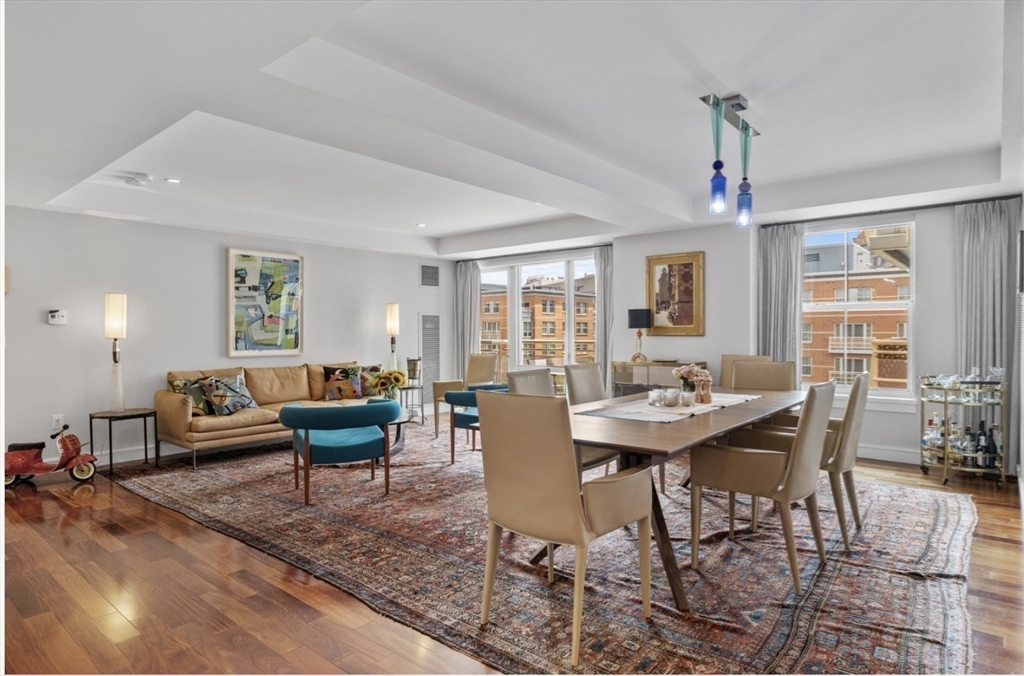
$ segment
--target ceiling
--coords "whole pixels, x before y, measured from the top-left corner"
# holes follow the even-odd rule
[[[712,158],[709,115],[700,95],[743,93],[751,105],[744,116],[763,134],[754,140],[750,173],[758,222],[820,217],[1021,192],[1024,125],[1024,19],[1019,1],[975,0],[942,2],[627,2],[401,1],[343,2],[144,2],[74,0],[6,3],[6,203],[156,223],[456,259],[601,242],[621,235],[723,223],[731,219],[707,216],[706,189]],[[723,155],[732,190],[739,180],[737,133],[727,124]],[[126,172],[149,172],[156,180],[141,187],[124,184]]]

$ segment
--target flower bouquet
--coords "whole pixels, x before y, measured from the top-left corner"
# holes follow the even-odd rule
[[[407,382],[405,373],[400,370],[388,370],[381,373],[377,378],[375,383],[378,393],[391,399],[397,399],[398,388],[405,386]]]
[[[680,380],[680,389],[685,392],[694,392],[696,388],[695,381],[699,372],[703,370],[692,363],[687,365],[674,368],[672,371],[672,376]]]

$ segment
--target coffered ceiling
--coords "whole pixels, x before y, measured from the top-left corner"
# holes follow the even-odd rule
[[[730,219],[707,217],[706,190],[712,156],[705,93],[744,94],[751,105],[745,116],[763,134],[754,141],[751,165],[756,219],[770,222],[1008,194],[1021,191],[1024,20],[1019,0],[946,2],[626,2],[406,1],[340,2],[8,2],[6,6],[6,203],[138,220],[141,227],[173,225],[450,258],[601,242],[625,234],[713,224]],[[732,186],[740,181],[736,134],[727,126],[723,157]],[[141,187],[124,184],[126,172],[148,172],[155,180]]]

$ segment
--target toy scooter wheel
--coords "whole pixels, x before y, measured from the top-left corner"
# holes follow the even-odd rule
[[[72,478],[77,481],[82,482],[92,479],[96,472],[96,468],[94,462],[87,462],[75,466],[70,472]]]
[[[23,478],[19,475],[5,475],[5,487],[9,487],[13,485]]]

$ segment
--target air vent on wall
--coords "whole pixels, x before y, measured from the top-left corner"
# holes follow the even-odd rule
[[[432,391],[432,383],[440,379],[440,315],[430,315],[422,314],[420,318],[420,353],[422,360],[422,383],[424,387],[424,392],[428,393]]]
[[[431,265],[424,265],[420,264],[420,274],[421,278],[420,282],[420,286],[427,287],[439,287],[439,267]]]

